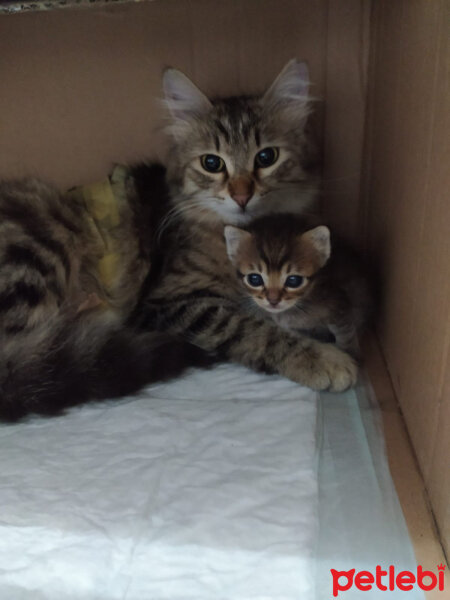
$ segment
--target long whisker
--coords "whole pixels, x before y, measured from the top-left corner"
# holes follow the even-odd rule
[[[157,234],[157,238],[159,242],[161,239],[166,230],[183,215],[193,210],[204,209],[204,200],[191,199],[193,200],[187,200],[183,202],[172,207],[165,216],[158,227]]]

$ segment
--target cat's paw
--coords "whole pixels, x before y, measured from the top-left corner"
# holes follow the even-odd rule
[[[313,342],[304,352],[303,356],[297,357],[298,364],[294,377],[291,378],[315,390],[326,390],[334,392],[341,392],[353,386],[357,382],[358,367],[356,361],[348,354],[332,344]]]
[[[318,378],[320,387],[315,389],[327,390],[335,392],[341,392],[355,385],[357,380],[358,370],[357,364],[353,357],[332,344],[321,344],[321,347],[316,365]]]

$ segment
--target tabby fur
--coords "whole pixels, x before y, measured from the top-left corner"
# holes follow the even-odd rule
[[[147,207],[140,203],[138,191],[130,184],[126,200],[120,204],[121,220],[111,235],[121,249],[121,260],[114,283],[108,290],[98,277],[97,264],[103,252],[103,242],[88,216],[85,206],[75,198],[65,198],[53,187],[35,178],[0,183],[0,419],[16,420],[30,413],[59,414],[67,407],[89,400],[118,396],[136,391],[146,383],[177,374],[186,366],[198,360],[203,364],[204,359],[195,348],[166,334],[154,332],[137,332],[124,324],[138,299],[141,285],[149,269],[149,244],[146,239],[151,232]]]
[[[164,87],[171,120],[168,128],[173,140],[168,172],[172,209],[162,227],[163,231],[172,228],[171,245],[164,248],[164,267],[139,309],[138,324],[146,329],[154,327],[176,333],[203,349],[256,370],[280,374],[315,389],[344,390],[356,381],[357,369],[354,359],[333,345],[322,343],[307,336],[295,336],[278,328],[275,324],[242,310],[242,294],[227,256],[223,225],[248,223],[261,214],[277,212],[303,213],[313,209],[317,189],[315,176],[310,174],[311,152],[306,129],[310,107],[306,65],[291,60],[266,93],[257,97],[242,97],[211,101],[184,75],[172,69],[165,72]],[[268,166],[261,167],[259,160],[262,149],[276,159]],[[220,168],[210,173],[204,158]]]
[[[355,356],[359,355],[360,338],[373,312],[371,285],[367,272],[355,252],[334,237],[330,240],[330,230],[322,224],[311,223],[311,219],[300,218],[289,214],[276,214],[257,219],[245,230],[230,226],[225,227],[228,255],[240,283],[243,298],[248,300],[258,315],[268,316],[279,326],[293,333],[303,334],[307,332],[320,338],[334,340],[339,347]]]

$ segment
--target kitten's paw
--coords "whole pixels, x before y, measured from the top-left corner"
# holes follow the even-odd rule
[[[353,358],[348,354],[344,352],[334,345],[315,342],[307,349],[302,357],[302,363],[297,370],[296,375],[293,379],[316,390],[326,390],[334,392],[341,392],[355,385],[357,379],[358,369],[357,364]]]

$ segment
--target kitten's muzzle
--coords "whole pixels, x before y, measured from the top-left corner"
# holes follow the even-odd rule
[[[241,176],[235,179],[230,180],[228,187],[231,198],[243,209],[244,209],[253,195],[255,190],[255,186],[253,180],[248,177]]]
[[[279,290],[273,289],[268,289],[266,295],[267,300],[271,306],[272,307],[276,307],[279,303],[281,299],[281,294]]]

